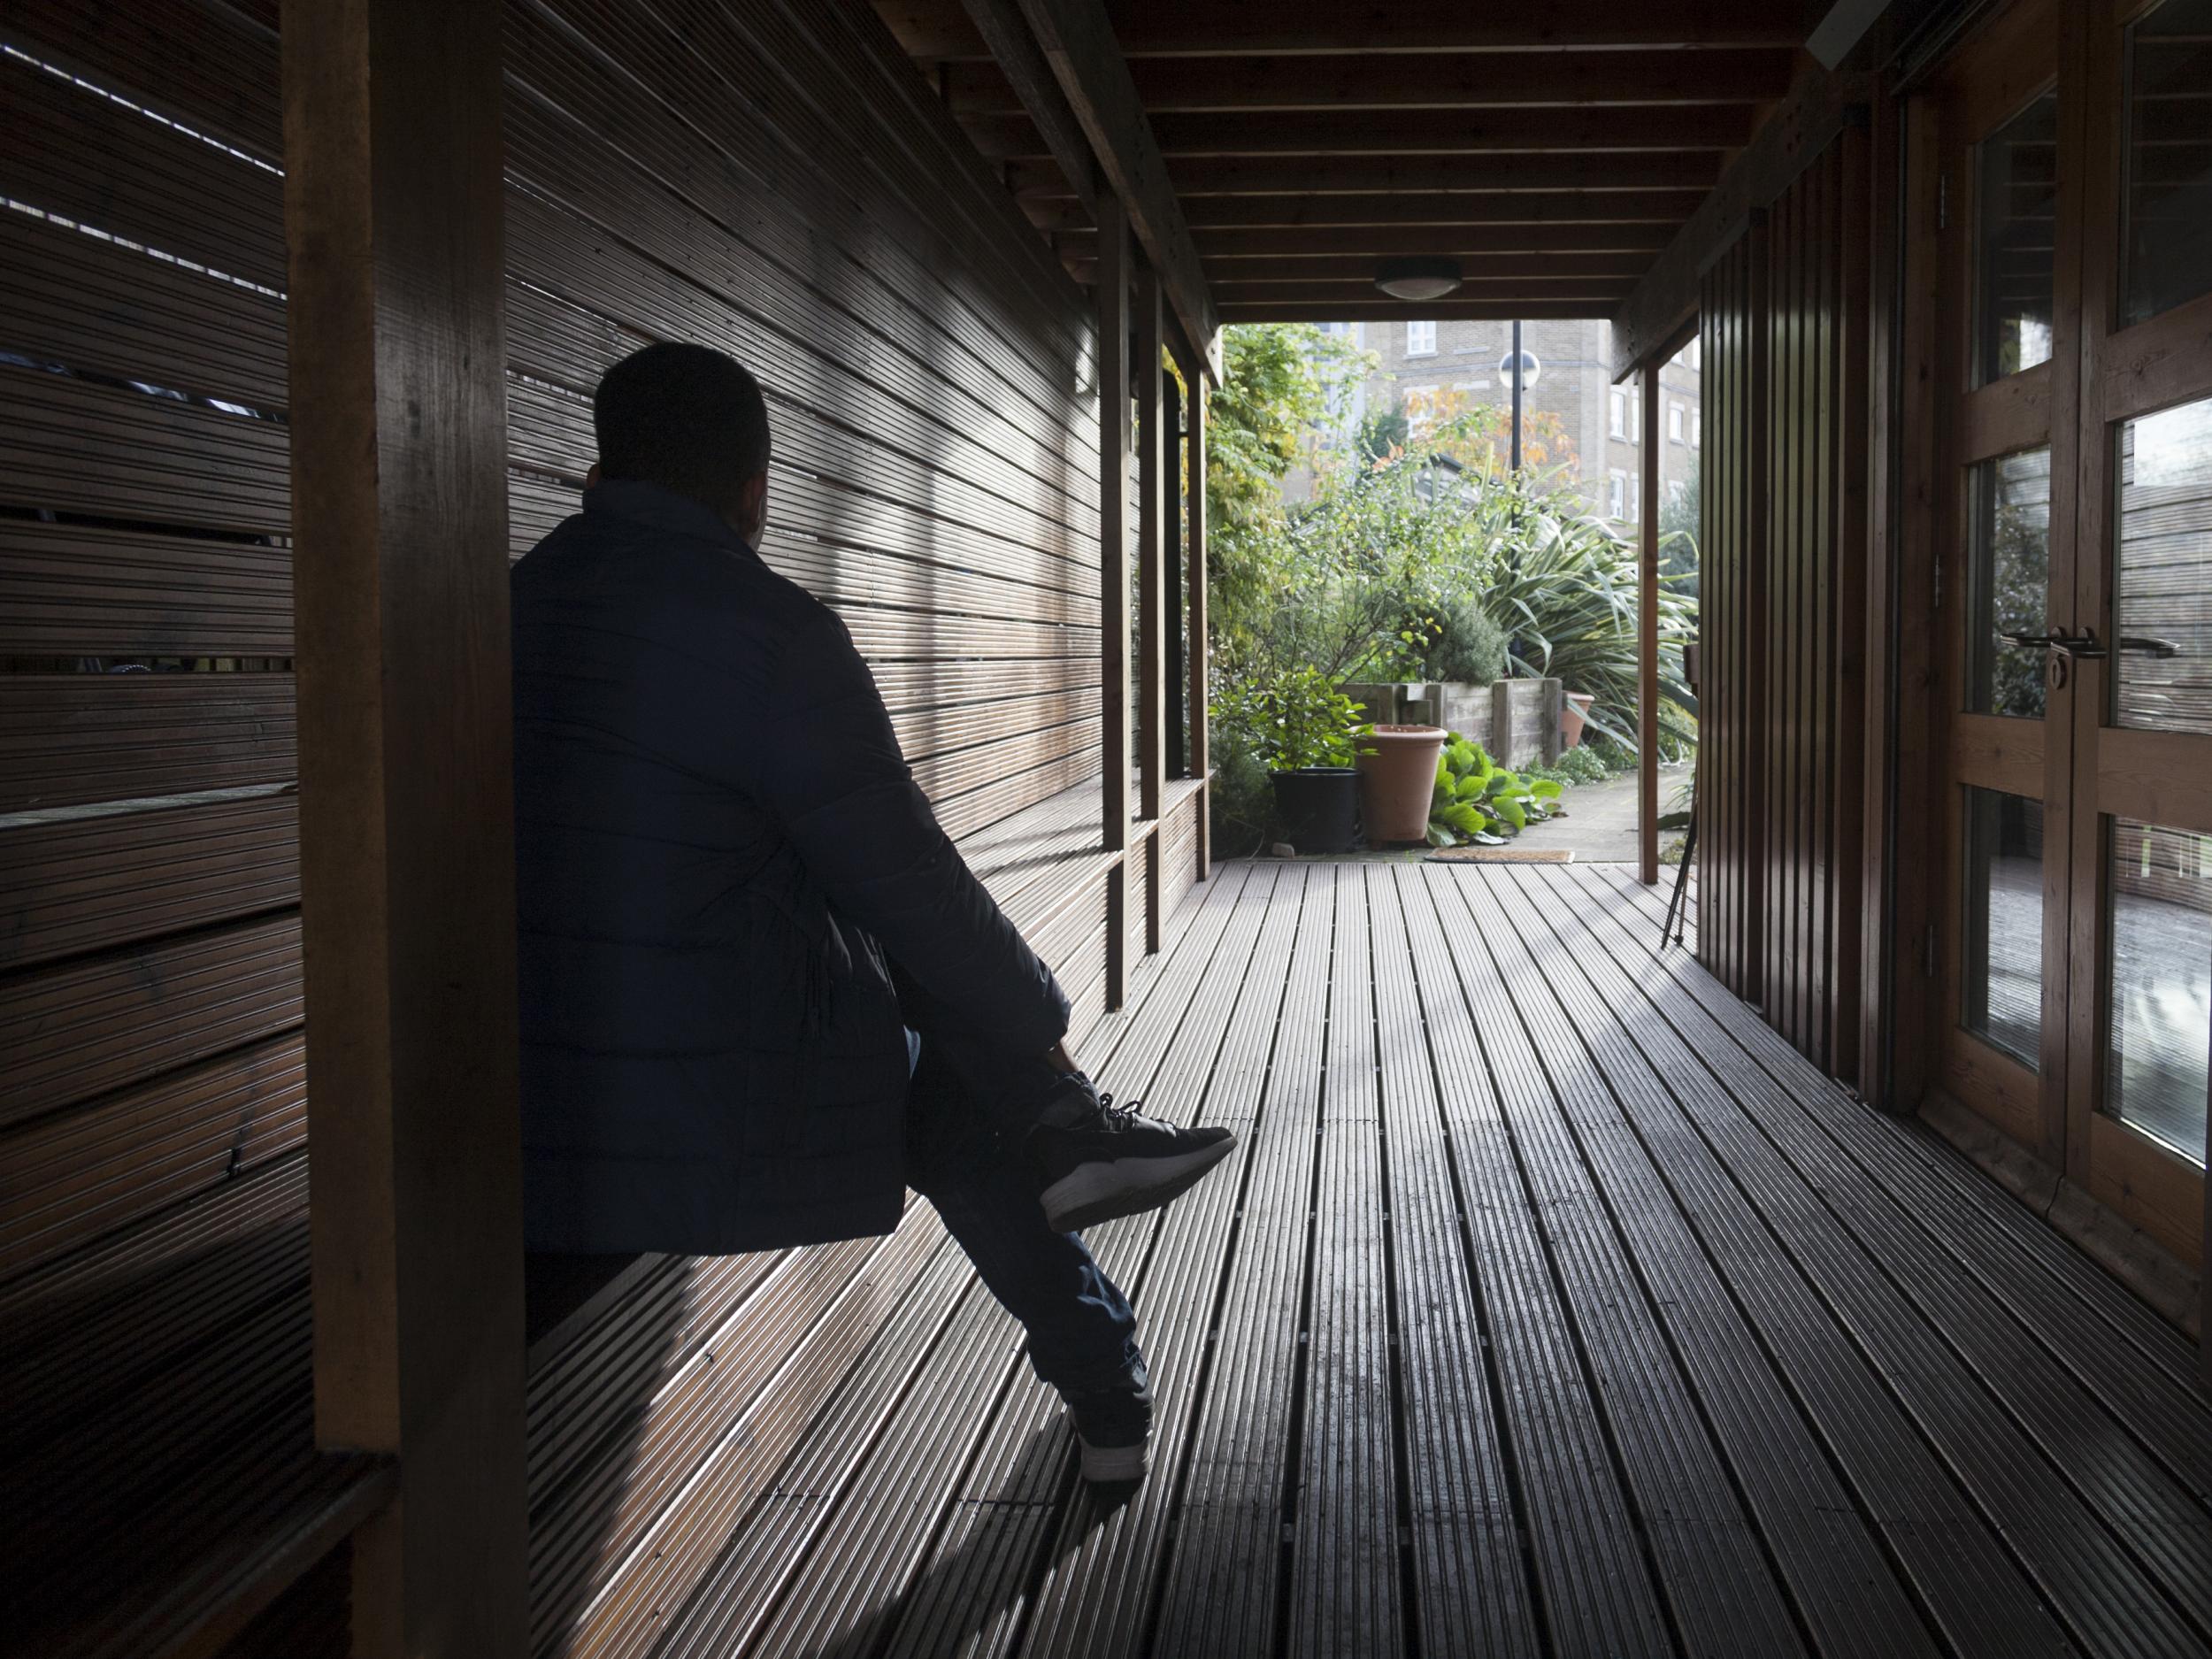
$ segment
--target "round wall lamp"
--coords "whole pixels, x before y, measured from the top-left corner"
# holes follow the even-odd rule
[[[1456,290],[1463,283],[1462,266],[1457,260],[1446,257],[1406,257],[1383,261],[1378,268],[1374,284],[1380,291],[1398,299],[1424,302],[1442,297]]]

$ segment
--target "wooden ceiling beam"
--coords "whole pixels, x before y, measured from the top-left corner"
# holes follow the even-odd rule
[[[1018,117],[1051,162],[1064,188],[1071,191],[1094,221],[1100,176],[1088,139],[1018,6],[1004,0],[987,0],[970,6],[971,21],[995,56],[988,67],[1016,101]]]
[[[1418,303],[1391,301],[1377,294],[1371,303],[1328,300],[1222,305],[1224,323],[1433,320],[1486,320],[1604,319],[1609,311],[1603,301],[1563,301],[1535,298],[1472,302],[1452,299]]]
[[[1755,128],[1758,111],[1751,104],[1689,106],[1647,105],[1532,109],[1427,110],[1380,113],[1356,111],[1152,113],[1148,119],[1160,150],[1179,175],[1185,158],[1227,157],[1459,156],[1507,152],[1517,155],[1594,152],[1626,155],[1725,150],[1742,147]],[[994,161],[1052,157],[1050,142],[1025,112],[966,117],[961,123],[981,153]]]
[[[1782,97],[1789,87],[1795,55],[1787,50],[1764,47],[1690,53],[1636,50],[1560,54],[1444,52],[1427,55],[1352,55],[1138,59],[1129,65],[1148,112],[1377,109],[1386,110],[1757,103]],[[1026,106],[995,62],[944,64],[940,88],[956,115],[1016,113]]]
[[[1671,154],[1522,155],[1481,158],[1365,157],[1338,158],[1197,157],[1175,164],[1171,175],[1188,223],[1294,222],[1275,219],[1284,197],[1320,201],[1327,196],[1397,197],[1424,212],[1432,207],[1449,209],[1447,219],[1490,211],[1480,204],[1522,196],[1532,217],[1546,216],[1562,198],[1572,193],[1596,193],[1618,201],[1628,192],[1695,193],[1701,198],[1723,172],[1720,151]],[[1071,199],[1071,189],[1054,163],[1007,163],[1005,180],[1018,200]],[[1208,205],[1240,198],[1271,198],[1261,206]]]
[[[1528,279],[1613,279],[1625,290],[1649,268],[1649,253],[1624,250],[1596,252],[1517,252],[1463,256],[1463,277],[1470,285]],[[1205,265],[1217,303],[1230,298],[1233,288],[1256,282],[1371,280],[1382,254],[1341,254],[1318,257],[1261,258],[1205,258]]]
[[[1469,284],[1446,297],[1463,303],[1508,305],[1526,303],[1588,303],[1599,315],[1607,314],[1633,287],[1633,279],[1615,277],[1593,279],[1527,277]],[[1379,291],[1371,281],[1339,280],[1325,282],[1282,281],[1248,284],[1223,289],[1216,297],[1222,307],[1284,303],[1324,306],[1333,315],[1335,306],[1376,303],[1399,303]]]
[[[1611,319],[1612,379],[1620,381],[1678,336],[1698,309],[1701,276],[1713,257],[1734,240],[1751,212],[1771,204],[1849,120],[1863,120],[1874,88],[1863,74],[1832,74],[1809,59],[1792,91],[1731,165],[1703,205],[1678,233]]]
[[[1220,260],[1293,258],[1353,254],[1378,257],[1423,253],[1471,257],[1502,253],[1628,252],[1654,256],[1669,243],[1679,229],[1679,224],[1534,224],[1460,227],[1270,227],[1193,232],[1202,258],[1210,265]],[[1054,240],[1064,257],[1085,257],[1095,253],[1095,232],[1080,230],[1060,233]]]
[[[1243,230],[1411,227],[1434,227],[1527,225],[1582,225],[1619,227],[1666,227],[1668,234],[1688,219],[1704,198],[1704,191],[1691,190],[1635,192],[1636,200],[1625,203],[1599,192],[1523,193],[1486,196],[1470,194],[1295,196],[1193,198],[1186,213],[1195,239],[1206,245],[1211,234]],[[1020,204],[1036,227],[1056,235],[1090,231],[1095,218],[1078,202],[1025,197]],[[1599,247],[1662,245],[1641,237],[1626,242],[1601,242]]]
[[[1002,14],[1017,4],[1087,137],[1104,180],[1127,210],[1132,229],[1141,244],[1186,336],[1202,356],[1217,384],[1221,370],[1218,321],[1182,210],[1101,0],[963,0],[972,12],[988,7]]]
[[[1117,0],[1109,12],[1119,54],[1132,59],[1155,56],[1225,56],[1640,49],[1798,48],[1807,36],[1806,9],[1782,0],[1684,0],[1663,5],[1649,0],[1525,0],[1514,5],[1470,5],[1463,0],[1276,0],[1260,6],[1245,0]],[[990,56],[958,0],[877,0],[879,12],[910,54],[926,62],[983,59]]]

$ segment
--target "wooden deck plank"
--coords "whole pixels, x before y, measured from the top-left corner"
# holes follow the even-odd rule
[[[1626,926],[1594,907],[1583,935],[1591,948],[1578,956],[1632,1036],[1642,1073],[1623,1056],[1622,1079],[1647,1078],[1622,1094],[1631,1122],[1701,1242],[1755,1326],[1863,1511],[1872,1518],[1901,1571],[1956,1652],[2051,1653],[2070,1651],[2065,1637],[1899,1403],[1809,1285],[1707,1142],[1692,1127],[1684,1103],[1704,1097],[1718,1110],[1730,1105],[1717,1080],[1705,1074],[1692,1049],[1694,1041],[1724,1041],[1716,1031],[1678,1030],[1667,1018],[1669,995],[1686,995]],[[1655,1001],[1660,1019],[1646,1018],[1643,1010]]]
[[[1810,1121],[1791,1094],[1769,1084],[1751,1119],[1880,1269],[1881,1278],[1917,1310],[1930,1331],[1938,1334],[2107,1526],[2131,1535],[2133,1553],[2199,1628],[2212,1638],[2212,1521],[2199,1500],[2133,1439],[2119,1432],[2097,1396],[2065,1369],[1951,1256],[1944,1253]]]
[[[1402,1647],[1395,1382],[1375,1018],[1375,992],[1367,869],[1353,864],[1338,871],[1336,922],[1311,1231],[1300,1457],[1288,1505],[1294,1547],[1287,1633],[1292,1655],[1363,1655]]]
[[[1613,1226],[1563,1115],[1563,1098],[1571,1088],[1588,1108],[1595,1080],[1547,1025],[1555,995],[1529,964],[1496,905],[1506,887],[1502,871],[1479,872],[1472,877],[1440,872],[1430,879],[1447,936],[1467,941],[1462,975],[1501,1098],[1528,1202],[1542,1227],[1551,1261],[1681,1644],[1694,1653],[1769,1655],[1803,1651],[1755,1531]]]
[[[1639,1093],[1655,1101],[1657,1086],[1615,1015],[1621,1007],[1564,947],[1540,902],[1548,888],[1503,872],[1486,885],[1507,933],[1528,956],[1526,983],[1548,994],[1530,998],[1528,1016],[1584,1156],[1655,1306],[1816,1648],[1824,1654],[1932,1655],[1938,1650],[1918,1612],[1714,1267],[1614,1098]]]
[[[1502,1386],[1504,1420],[1534,1563],[1544,1630],[1553,1650],[1566,1655],[1671,1654],[1668,1626],[1640,1543],[1632,1506],[1617,1479],[1540,1234],[1517,1173],[1502,1107],[1487,1071],[1466,979],[1490,972],[1486,952],[1478,966],[1460,928],[1447,928],[1428,881],[1402,877],[1415,974],[1430,1035],[1478,1277]]]
[[[1017,1333],[945,1246],[810,1424],[664,1653],[757,1655],[1790,1653],[1857,1655],[2200,1652],[2207,1513],[2198,1480],[2212,1411],[2175,1386],[2167,1340],[2039,1245],[2038,1223],[1909,1127],[1868,1115],[1656,933],[1658,896],[1591,868],[1438,869],[1230,864],[1133,1002],[1086,1041],[1112,1085],[1148,1094],[1164,1114],[1238,1124],[1248,1143],[1232,1165],[1168,1211],[1098,1230],[1093,1246],[1140,1303],[1160,1403],[1153,1477],[1125,1503],[1103,1502],[1076,1481],[1059,1403],[1019,1365]]]
[[[904,1383],[872,1444],[856,1447],[847,1413],[827,1412],[810,1431],[794,1464],[847,1455],[854,1463],[834,1492],[818,1495],[808,1528],[777,1524],[772,1502],[733,1545],[728,1571],[718,1567],[666,1652],[802,1654],[871,1649],[887,1633],[949,1502],[954,1502],[975,1449],[1022,1363],[1020,1329],[982,1286],[955,1247],[951,1259],[959,1267],[956,1307],[925,1351],[909,1352]],[[1171,926],[1159,970],[1141,978],[1130,1005],[1094,1026],[1079,1047],[1100,1075],[1141,1093],[1191,1002],[1232,916],[1245,872],[1240,869],[1182,912]],[[769,1602],[776,1595],[784,1602],[771,1621]],[[873,1348],[864,1364],[881,1364]]]
[[[1661,1064],[1687,1118],[1882,1380],[2081,1644],[2095,1652],[2191,1651],[2202,1644],[2130,1548],[2103,1524],[2034,1439],[2000,1407],[1984,1379],[1961,1360],[1824,1203],[1821,1195],[1765,1137],[1761,1125],[1784,1106],[1767,1078],[1659,965],[1647,958],[1639,981],[1663,1018],[1685,1021],[1679,1037],[1688,1053]],[[1719,1089],[1703,1087],[1697,1075],[1708,1067]]]
[[[1288,966],[1287,985],[1271,1022],[1271,1058],[1260,1092],[1208,1100],[1207,1121],[1234,1123],[1243,1138],[1233,1178],[1225,1171],[1165,1215],[1147,1299],[1171,1304],[1171,1323],[1146,1340],[1160,1405],[1156,1432],[1158,1462],[1181,1471],[1172,1482],[1154,1478],[1128,1504],[1106,1513],[1089,1494],[1079,1494],[1063,1536],[1075,1546],[1048,1575],[1025,1652],[1035,1655],[1117,1655],[1135,1650],[1148,1616],[1154,1571],[1164,1552],[1169,1560],[1155,1651],[1164,1654],[1264,1654],[1271,1651],[1281,1542],[1284,1465],[1293,1388],[1316,1114],[1318,1109],[1335,880],[1329,868],[1302,872],[1294,940],[1277,933],[1275,952]],[[1179,1524],[1171,1547],[1167,1525],[1171,1509]]]
[[[1006,1655],[1020,1645],[1034,1615],[1035,1594],[1049,1561],[1066,1557],[1082,1533],[1070,1531],[1064,1512],[1072,1486],[1071,1444],[1057,1398],[1031,1376],[1016,1376],[989,1440],[969,1471],[888,1648],[891,1655]],[[1192,1015],[1182,1023],[1152,1074],[1152,1110],[1176,1120],[1248,1122],[1274,1032],[1296,908],[1271,903],[1279,872],[1255,870],[1241,891],[1223,887],[1233,910],[1217,956],[1220,968],[1202,976]],[[1102,1263],[1138,1304],[1156,1386],[1164,1391],[1151,1288],[1144,1276],[1156,1237],[1156,1218],[1148,1216],[1100,1228],[1087,1240]],[[1225,1170],[1179,1209],[1203,1203],[1225,1186],[1233,1196],[1235,1173]],[[1156,1452],[1155,1485],[1167,1482],[1171,1463]]]
[[[1406,971],[1411,954],[1398,879],[1379,879],[1370,883],[1380,1096],[1389,1168],[1388,1201],[1395,1261],[1415,1601],[1409,1614],[1423,1654],[1442,1659],[1532,1655],[1541,1650],[1494,1394],[1494,1383],[1464,1217],[1456,1194],[1421,1002]]]
[[[2212,1502],[2212,1418],[2193,1406],[2200,1397],[2189,1380],[2193,1356],[2186,1342],[2014,1200],[1962,1162],[1935,1137],[1869,1111],[1830,1079],[1794,1063],[1787,1048],[1749,1041],[1737,1021],[1722,1020],[1777,1087],[1920,1228],[1970,1273],[1978,1286],[2038,1339],[2203,1502]]]

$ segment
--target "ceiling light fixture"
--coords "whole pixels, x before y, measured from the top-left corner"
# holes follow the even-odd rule
[[[1463,273],[1460,263],[1454,258],[1432,257],[1395,258],[1381,262],[1374,281],[1379,290],[1395,298],[1410,301],[1433,300],[1449,295],[1463,285]]]

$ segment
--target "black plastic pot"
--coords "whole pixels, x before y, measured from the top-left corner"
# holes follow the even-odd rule
[[[1352,850],[1356,838],[1358,775],[1354,768],[1310,767],[1270,772],[1278,816],[1283,826],[1285,839],[1301,854],[1343,853]]]

